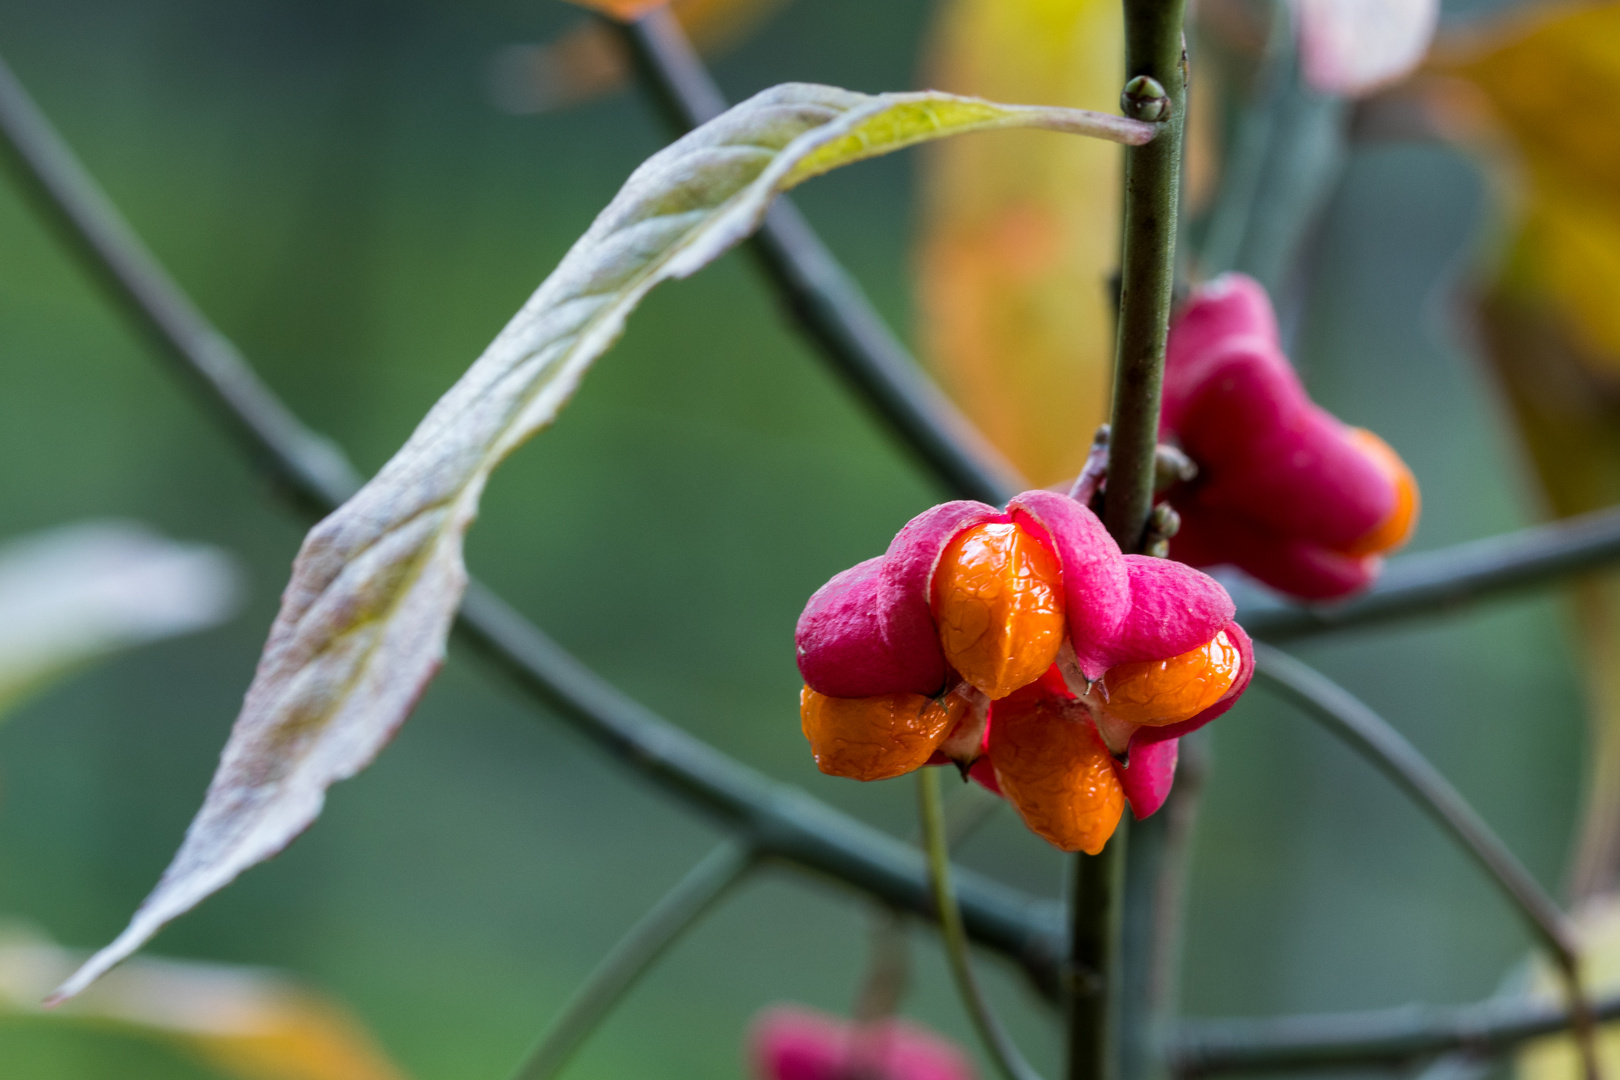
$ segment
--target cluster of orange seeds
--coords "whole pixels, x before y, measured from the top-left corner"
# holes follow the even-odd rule
[[[847,699],[828,697],[805,686],[801,696],[801,723],[821,772],[862,780],[886,779],[908,773],[928,762],[946,741],[965,743],[963,765],[979,755],[987,701],[995,704],[987,745],[998,783],[1033,831],[1066,850],[1099,851],[1118,823],[1125,801],[1113,759],[1093,716],[1129,725],[1169,725],[1193,718],[1223,697],[1241,671],[1241,653],[1225,632],[1197,648],[1166,660],[1115,665],[1081,696],[1055,692],[1041,680],[1058,661],[1067,636],[1061,564],[1042,538],[1015,522],[997,522],[968,528],[948,544],[932,576],[930,606],[945,658],[962,683],[938,698],[906,693]]]

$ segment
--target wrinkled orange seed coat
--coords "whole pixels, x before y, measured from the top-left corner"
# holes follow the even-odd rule
[[[1068,716],[1061,702],[1038,687],[1030,687],[995,704],[989,735],[989,756],[1002,790],[1032,831],[1065,851],[1100,852],[1118,825],[1126,801],[1109,753],[1081,710]]]
[[[1415,478],[1400,456],[1377,435],[1365,429],[1353,428],[1349,433],[1352,441],[1387,475],[1396,490],[1396,503],[1389,516],[1373,530],[1345,549],[1345,553],[1355,557],[1377,554],[1397,548],[1407,540],[1414,528],[1421,508],[1421,498]]]
[[[965,700],[953,694],[942,702],[930,697],[906,693],[860,698],[836,698],[823,695],[805,686],[801,693],[801,725],[819,769],[824,773],[865,781],[886,779],[904,775],[923,765],[969,709]]]
[[[1207,644],[1166,660],[1121,664],[1109,669],[1101,679],[1106,711],[1113,717],[1134,724],[1161,726],[1188,720],[1217,702],[1232,685],[1241,667],[1241,653],[1223,630]]]
[[[991,523],[968,529],[954,539],[943,554],[932,581],[932,608],[946,660],[963,678],[995,701],[1038,679],[1054,663],[1065,633],[1061,570],[1056,558],[1032,535],[1014,523]]]

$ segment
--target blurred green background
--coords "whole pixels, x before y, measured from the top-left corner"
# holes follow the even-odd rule
[[[627,92],[551,116],[511,117],[491,107],[484,72],[499,47],[549,37],[581,16],[554,1],[9,0],[0,6],[0,49],[158,254],[301,414],[374,471],[530,292],[663,133],[645,103]],[[834,571],[879,551],[899,525],[939,496],[787,328],[744,258],[655,293],[559,423],[498,474],[470,543],[470,567],[629,692],[737,756],[902,835],[913,828],[910,783],[859,786],[816,774],[797,727],[791,627],[807,594]],[[500,1080],[605,948],[717,838],[706,822],[615,768],[468,656],[456,654],[404,732],[370,772],[337,788],[313,832],[163,934],[156,952],[285,967],[342,996],[417,1080]],[[0,537],[87,517],[127,516],[237,552],[250,572],[249,607],[227,628],[127,655],[38,696],[0,728],[0,908],[86,948],[109,940],[157,878],[197,805],[248,680],[304,524],[283,510],[171,375],[106,305],[9,183],[0,187]],[[1215,761],[1191,884],[1184,1004],[1193,1015],[1240,1015],[1481,998],[1527,947],[1518,922],[1472,867],[1362,762],[1259,689],[1214,728]],[[1330,211],[1297,361],[1315,395],[1350,422],[1378,429],[1410,461],[1425,487],[1421,549],[1513,528],[1538,516],[1516,450],[1446,298],[1483,234],[1483,183],[1469,163],[1437,147],[1358,149]],[[1559,599],[1505,601],[1461,618],[1313,644],[1301,652],[1379,708],[1454,780],[1546,884],[1558,886],[1579,796],[1583,720]],[[776,870],[756,878],[682,943],[588,1046],[570,1077],[737,1077],[741,1032],[754,1009],[781,998],[847,1011],[863,969],[868,908],[839,887]],[[876,90],[912,86],[928,0],[800,0],[716,65],[733,98],[790,78]],[[906,278],[914,160],[901,155],[816,181],[799,201],[898,328],[909,322]],[[169,1051],[117,1035],[0,1020],[0,1074],[40,1080],[211,1076]],[[1029,889],[1057,895],[1061,860],[1004,812],[966,846],[963,860]],[[906,1012],[971,1042],[930,936],[917,932],[917,979]],[[1054,1023],[1010,974],[988,959],[1003,1007],[1036,1062],[1050,1071],[1058,1055]]]

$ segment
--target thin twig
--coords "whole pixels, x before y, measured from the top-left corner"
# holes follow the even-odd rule
[[[1472,856],[1529,925],[1532,932],[1550,953],[1558,970],[1571,1012],[1573,1032],[1590,1078],[1597,1069],[1592,1005],[1580,978],[1580,958],[1575,932],[1567,917],[1501,839],[1439,771],[1373,710],[1321,673],[1272,646],[1255,643],[1255,674],[1279,689],[1391,779]]]
[[[1520,998],[1508,1002],[1495,998],[1468,1006],[1409,1006],[1365,1012],[1294,1016],[1264,1019],[1183,1020],[1166,1047],[1173,1071],[1181,1077],[1209,1076],[1222,1073],[1325,1070],[1404,1065],[1438,1054],[1464,1050],[1481,1055],[1503,1054],[1529,1040],[1567,1030],[1573,1022],[1568,1008],[1553,1002]],[[1620,994],[1607,994],[1595,1000],[1592,1014],[1597,1021],[1620,1020]]]
[[[1192,836],[1209,762],[1206,738],[1182,739],[1174,786],[1160,811],[1141,821],[1132,821],[1123,910],[1120,1048],[1120,1080],[1157,1080],[1166,1074],[1166,1064],[1160,1052],[1164,1031],[1176,1004],[1176,987]]]
[[[1149,144],[1126,149],[1122,259],[1117,351],[1110,425],[1110,452],[1103,521],[1125,552],[1139,551],[1152,504],[1166,343],[1173,300],[1182,139],[1186,107],[1186,86],[1182,31],[1184,0],[1125,0],[1127,86],[1121,102],[1129,116],[1161,122],[1162,130]]]
[[[502,671],[631,768],[755,839],[761,851],[868,892],[883,902],[923,916],[933,912],[925,866],[917,851],[789,786],[778,784],[670,723],[614,688],[480,583],[470,582],[457,624],[458,639],[478,646]],[[98,278],[263,469],[305,512],[327,513],[359,486],[360,478],[335,445],[306,428],[179,288],[131,230],[0,59],[0,144],[19,177]],[[1018,960],[1044,994],[1056,993],[1062,932],[1055,907],[967,871],[959,872],[961,902],[968,934]]]
[[[1120,105],[1134,119],[1157,122],[1161,130],[1150,143],[1126,151],[1122,236],[1121,287],[1102,521],[1124,552],[1142,552],[1153,501],[1166,345],[1173,299],[1182,144],[1187,99],[1182,0],[1124,0],[1126,81]],[[1098,855],[1075,855],[1070,931],[1070,985],[1066,1072],[1067,1080],[1119,1080],[1122,1066],[1122,913],[1127,867],[1127,827],[1124,821]]]
[[[1570,959],[1576,955],[1575,935],[1567,917],[1511,851],[1443,775],[1397,731],[1355,696],[1310,666],[1273,647],[1255,643],[1255,674],[1299,705],[1322,726],[1357,751],[1398,786],[1484,869],[1546,948],[1557,958]]]
[[[943,804],[940,792],[939,771],[933,767],[918,770],[919,813],[927,855],[934,901],[949,965],[960,996],[988,1055],[1006,1080],[1040,1080],[1039,1076],[1023,1057],[1001,1024],[978,985],[953,885]]]
[[[922,371],[857,285],[788,198],[779,198],[749,245],[795,323],[894,433],[951,492],[998,505],[1023,487],[1014,469]],[[638,70],[672,128],[682,133],[724,111],[726,102],[669,9],[660,5],[630,24],[613,23],[623,35]]]
[[[1122,819],[1113,835],[1098,855],[1077,854],[1074,858],[1070,908],[1070,954],[1066,1057],[1069,1080],[1120,1080],[1122,1072],[1122,1015],[1125,977],[1122,966],[1125,880],[1130,825]]]
[[[755,855],[749,844],[735,839],[722,841],[665,895],[617,942],[566,1004],[513,1075],[513,1080],[549,1080],[558,1074],[619,1001],[679,937],[715,905],[754,865]]]
[[[1248,232],[1275,122],[1274,103],[1282,91],[1291,52],[1293,30],[1291,12],[1285,0],[1272,0],[1268,29],[1259,67],[1254,77],[1249,98],[1242,111],[1233,144],[1221,174],[1219,186],[1197,258],[1199,272],[1207,277],[1236,268]]]

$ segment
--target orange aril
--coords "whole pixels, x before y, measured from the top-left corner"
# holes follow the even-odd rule
[[[1350,440],[1387,476],[1395,490],[1395,505],[1387,517],[1372,530],[1343,550],[1345,554],[1356,556],[1374,555],[1397,548],[1407,540],[1414,528],[1421,508],[1421,498],[1415,478],[1400,456],[1377,435],[1365,429],[1353,428],[1349,430]]]
[[[1114,718],[1134,724],[1161,726],[1188,720],[1217,702],[1228,691],[1239,672],[1242,660],[1240,652],[1224,630],[1208,643],[1168,659],[1116,665],[1105,672],[1101,681],[1102,707]]]
[[[988,751],[1000,788],[1033,832],[1065,851],[1100,852],[1118,825],[1125,802],[1112,757],[1077,703],[1066,702],[1035,684],[997,702],[992,713]]]
[[[901,693],[859,698],[834,698],[804,687],[801,693],[801,725],[821,772],[864,781],[887,779],[908,773],[924,764],[968,711],[968,702],[953,694],[941,700],[917,694]]]
[[[947,547],[932,577],[931,607],[947,662],[967,681],[995,701],[1040,677],[1053,664],[1064,637],[1065,627],[1061,569],[1056,557],[1033,535],[1015,523],[988,523],[963,531]]]

